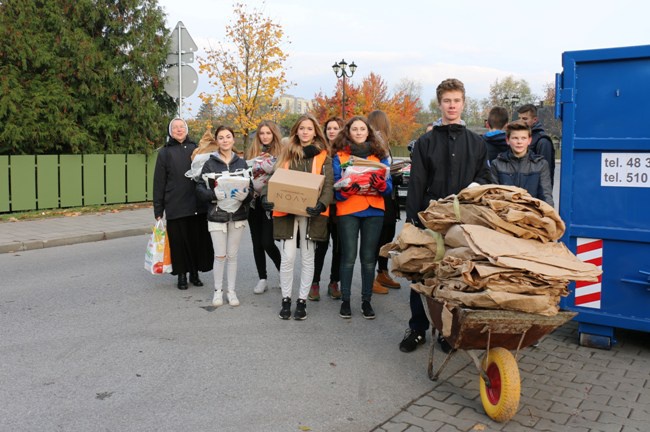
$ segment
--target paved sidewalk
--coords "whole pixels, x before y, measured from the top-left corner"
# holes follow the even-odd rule
[[[150,232],[155,221],[152,208],[142,208],[133,210],[121,210],[114,212],[109,211],[100,213],[12,222],[0,222],[0,253],[6,253],[96,241],[138,235]]]
[[[623,330],[617,330],[618,343],[610,351],[578,346],[577,322],[569,322],[541,340],[539,347],[522,349],[517,360],[521,378],[521,398],[517,414],[507,423],[495,423],[485,413],[480,400],[478,370],[465,354],[457,353],[464,361],[464,367],[445,367],[439,382],[431,382],[433,390],[419,397],[401,411],[373,430],[377,432],[508,431],[514,432],[535,431],[587,431],[644,432],[649,430],[650,418],[650,344],[647,333]],[[437,348],[434,355],[434,371],[441,365],[444,355]],[[422,364],[421,373],[426,380],[426,365]]]

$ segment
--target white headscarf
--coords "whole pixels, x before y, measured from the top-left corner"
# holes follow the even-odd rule
[[[175,121],[179,120],[183,122],[187,133],[188,133],[189,136],[189,129],[187,124],[185,120],[179,117],[176,117],[171,120],[168,126],[168,133],[169,137],[172,137],[172,123]]]

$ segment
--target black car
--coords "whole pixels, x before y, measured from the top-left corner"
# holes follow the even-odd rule
[[[411,162],[409,158],[395,157],[391,166],[391,174],[397,173],[401,174],[401,183],[396,187],[396,191],[398,199],[400,206],[405,206],[410,172]]]

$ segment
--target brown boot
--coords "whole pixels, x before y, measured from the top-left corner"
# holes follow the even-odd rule
[[[377,276],[375,282],[378,283],[387,288],[397,289],[401,288],[401,285],[390,277],[390,275],[386,269],[379,271]]]
[[[320,288],[318,283],[312,283],[310,291],[308,295],[308,299],[311,301],[319,301],[320,299],[320,294],[319,292]]]
[[[338,282],[331,281],[328,285],[328,295],[333,299],[341,299],[341,292],[338,285]]]
[[[373,284],[372,292],[375,294],[388,294],[389,290],[390,289],[386,288],[379,283],[378,283],[376,279],[373,283]]]

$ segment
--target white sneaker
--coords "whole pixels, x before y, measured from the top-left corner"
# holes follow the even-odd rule
[[[255,294],[263,294],[267,289],[267,280],[265,279],[261,279],[254,288],[253,290]]]
[[[216,307],[222,306],[223,304],[223,294],[222,290],[216,290],[218,291],[214,291],[214,295],[212,301],[212,305]]]
[[[233,291],[229,291],[228,294],[229,305],[232,306],[239,306],[240,304],[239,300],[238,300],[235,292]]]

